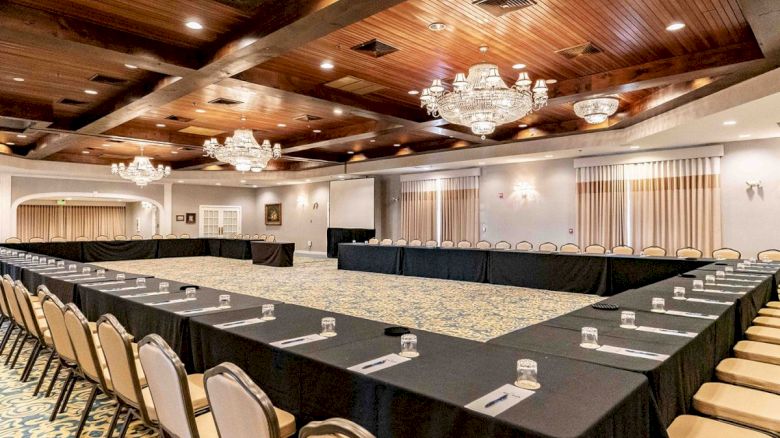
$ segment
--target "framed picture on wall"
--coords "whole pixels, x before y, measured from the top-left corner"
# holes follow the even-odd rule
[[[195,224],[196,222],[196,213],[186,213],[186,223],[189,224]]]
[[[185,216],[183,215],[176,215],[176,221],[179,222],[183,221],[185,220]]]
[[[282,225],[282,206],[281,202],[276,204],[265,204],[265,225]]]

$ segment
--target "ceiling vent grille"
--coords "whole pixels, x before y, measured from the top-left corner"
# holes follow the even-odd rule
[[[209,104],[228,105],[233,105],[240,104],[244,103],[244,102],[236,100],[225,98],[220,97],[215,99],[208,102]]]
[[[512,12],[532,6],[536,5],[536,0],[472,0],[472,4],[477,6],[487,11],[496,16],[500,16]]]
[[[324,84],[329,87],[359,95],[364,95],[376,92],[385,89],[386,87],[380,85],[369,81],[352,76],[346,76],[339,79]]]
[[[314,115],[304,114],[294,118],[294,120],[305,122],[309,122],[313,121],[322,120],[322,117],[316,116]]]
[[[375,58],[379,58],[394,52],[398,51],[398,49],[394,47],[380,41],[376,39],[371,40],[352,47],[352,50],[372,56]]]
[[[58,99],[57,103],[68,105],[80,106],[86,104],[86,102],[74,99],[68,98],[63,98],[59,100]]]
[[[96,82],[98,83],[117,86],[124,85],[128,82],[126,79],[117,78],[100,74],[96,74],[90,78],[90,81]]]
[[[185,117],[174,115],[170,115],[164,118],[168,120],[186,123],[190,122],[194,119]]]
[[[554,52],[568,59],[574,59],[583,56],[598,54],[603,52],[601,49],[591,42],[587,42],[582,44],[562,49],[561,49]]]

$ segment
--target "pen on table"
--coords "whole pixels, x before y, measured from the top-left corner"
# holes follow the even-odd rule
[[[508,393],[504,393],[503,395],[487,403],[484,407],[485,408],[489,408],[502,401],[506,400],[508,397]]]
[[[241,321],[237,321],[221,324],[222,329],[223,328],[226,328],[231,327],[237,325],[243,324],[247,320],[239,320]]]
[[[299,338],[282,342],[281,341],[280,345],[284,345],[300,341],[307,339],[304,337],[300,338]]]
[[[361,369],[367,369],[376,366],[381,365],[387,362],[387,360],[381,360],[370,364],[364,365],[366,366],[361,367]]]
[[[654,357],[658,356],[658,354],[650,352],[639,351],[639,350],[626,349],[627,352],[643,355],[648,356]]]

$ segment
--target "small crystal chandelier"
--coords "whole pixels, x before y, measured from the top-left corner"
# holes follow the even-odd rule
[[[147,186],[150,182],[157,181],[170,174],[171,170],[170,166],[164,166],[161,164],[156,167],[151,163],[150,158],[143,155],[143,147],[141,147],[141,156],[135,156],[132,162],[127,166],[123,163],[112,163],[111,168],[112,174],[117,174],[122,178],[133,181],[137,185],[141,187]]]
[[[577,116],[584,119],[588,124],[600,124],[607,120],[609,116],[613,115],[617,111],[620,102],[618,98],[614,96],[605,96],[586,99],[581,101],[575,102],[573,106],[574,111]]]
[[[224,145],[220,144],[215,137],[204,142],[204,151],[207,156],[215,158],[220,161],[233,165],[239,171],[243,172],[247,171],[260,172],[267,167],[268,162],[272,159],[277,159],[281,157],[281,146],[278,142],[272,146],[268,139],[263,140],[262,144],[258,144],[254,137],[252,130],[248,129],[239,129],[235,131],[233,136],[226,138]]]
[[[512,87],[508,87],[500,76],[497,65],[491,63],[483,62],[470,66],[468,76],[463,73],[457,73],[453,82],[453,91],[446,92],[441,79],[434,79],[431,86],[422,90],[420,98],[422,107],[426,107],[428,114],[436,117],[440,116],[451,123],[469,126],[474,134],[481,135],[483,139],[494,131],[496,126],[515,121],[545,106],[548,99],[548,88],[544,80],[540,79],[533,83],[527,72],[520,72],[517,80]],[[480,48],[480,53],[487,53],[488,47],[483,44]]]

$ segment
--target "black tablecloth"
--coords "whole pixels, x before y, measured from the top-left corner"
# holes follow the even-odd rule
[[[192,257],[213,255],[210,253],[208,243],[210,239],[194,238],[189,239],[162,239],[156,240],[158,246],[157,253],[157,258],[178,257]]]
[[[251,251],[253,264],[281,267],[289,267],[293,266],[293,260],[295,248],[295,243],[277,242],[251,241]]]
[[[396,246],[389,246],[369,245],[362,243],[343,243],[339,245],[338,269],[351,270],[389,274],[401,274],[402,247]]]
[[[83,284],[96,283],[100,283],[108,281],[113,281],[119,273],[124,274],[127,280],[134,280],[140,277],[146,278],[151,276],[139,274],[135,274],[106,269],[105,277],[101,278],[97,277],[96,270],[101,268],[92,266],[91,275],[86,277],[82,276],[66,278],[69,274],[54,275],[50,270],[37,271],[30,269],[25,269],[22,273],[22,281],[30,291],[35,291],[40,284],[44,285],[64,303],[73,303],[81,308],[81,300],[78,285]],[[77,264],[78,266],[76,273],[80,273],[83,266],[90,266],[83,264]]]
[[[222,257],[247,260],[252,258],[250,240],[232,239],[213,239],[219,242],[220,247],[219,256]]]
[[[572,254],[529,252],[525,251],[498,251],[490,251],[487,278],[488,283],[550,290],[603,295],[611,295],[609,269],[610,257]]]
[[[82,252],[83,256],[82,261],[88,262],[145,259],[152,259],[157,257],[158,244],[156,240],[129,240],[125,241],[98,241],[82,242]]]
[[[339,256],[339,243],[358,242],[366,242],[370,239],[375,237],[375,230],[373,229],[336,228],[327,228],[327,257],[334,258]]]
[[[64,259],[78,261],[82,260],[82,249],[81,242],[51,242],[47,243],[30,243],[8,244],[2,244],[2,246],[13,249],[23,251]]]
[[[614,294],[654,283],[674,275],[680,274],[713,263],[713,259],[687,259],[672,257],[653,257],[610,255],[610,294]]]
[[[477,249],[410,247],[404,247],[403,250],[401,271],[403,275],[422,277],[479,282],[487,282],[487,275],[488,259],[490,251]]]

